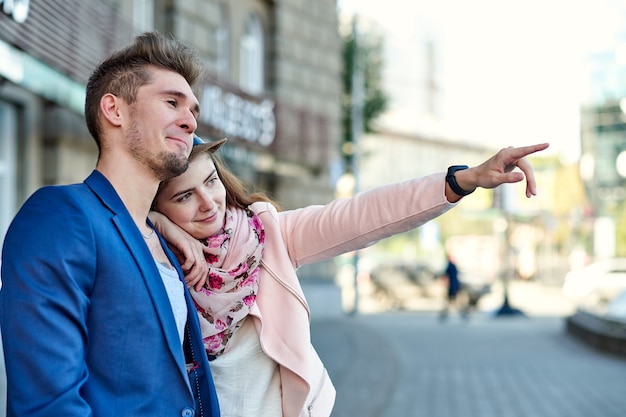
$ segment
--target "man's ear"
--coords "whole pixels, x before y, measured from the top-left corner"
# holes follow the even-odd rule
[[[103,116],[108,122],[115,126],[119,126],[122,124],[123,118],[120,106],[122,101],[118,97],[111,93],[107,93],[101,98],[100,103],[100,109]]]

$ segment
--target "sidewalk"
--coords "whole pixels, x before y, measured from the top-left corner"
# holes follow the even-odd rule
[[[594,349],[567,334],[564,317],[494,317],[484,313],[475,313],[468,322],[452,315],[447,322],[440,322],[435,313],[404,312],[349,316],[312,320],[313,343],[322,358],[337,389],[337,401],[332,417],[623,417],[626,406],[626,360]]]
[[[332,417],[355,417],[380,416],[387,406],[398,381],[400,364],[396,355],[384,353],[392,351],[390,344],[382,338],[377,331],[362,323],[363,317],[346,317],[342,318],[317,320],[312,322],[312,334],[313,342],[329,373],[337,391],[337,400]]]

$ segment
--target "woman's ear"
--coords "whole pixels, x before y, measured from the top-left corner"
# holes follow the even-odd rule
[[[118,97],[110,93],[108,93],[101,97],[100,104],[100,109],[103,116],[109,123],[115,126],[121,126],[123,119],[120,107],[121,101]]]

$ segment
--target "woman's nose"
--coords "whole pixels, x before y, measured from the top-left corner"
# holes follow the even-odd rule
[[[200,203],[199,207],[201,211],[208,211],[212,210],[215,205],[212,194],[208,191],[204,191],[199,194],[199,197]]]

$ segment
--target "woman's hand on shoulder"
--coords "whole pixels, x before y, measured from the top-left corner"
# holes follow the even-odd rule
[[[204,245],[166,217],[162,213],[152,211],[149,215],[150,220],[154,223],[157,229],[164,237],[168,243],[168,245],[177,258],[185,275],[185,282],[188,287],[194,287],[197,292],[203,287],[206,281],[208,272],[208,268],[203,251]]]

